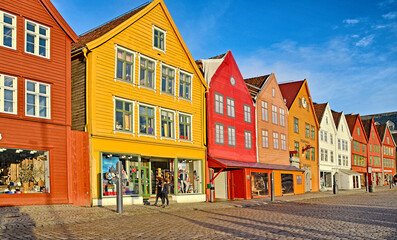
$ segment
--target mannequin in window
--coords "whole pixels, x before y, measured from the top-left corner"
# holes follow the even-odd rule
[[[181,170],[181,173],[180,171],[179,177],[181,185],[181,192],[184,193],[188,193],[190,184],[190,180],[188,174],[189,172],[185,169],[186,170]]]

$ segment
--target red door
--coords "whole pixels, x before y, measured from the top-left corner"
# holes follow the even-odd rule
[[[239,198],[244,198],[244,178],[243,170],[235,170],[231,172],[231,195],[232,199]]]

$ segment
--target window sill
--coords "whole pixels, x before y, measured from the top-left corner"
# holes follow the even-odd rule
[[[178,99],[179,102],[179,99],[193,103],[192,102],[192,101],[193,100],[182,97],[179,96]],[[223,115],[223,114],[222,113],[222,115]]]
[[[146,134],[138,133],[138,137],[144,136],[145,137],[151,137],[157,139],[157,136],[155,135]]]
[[[176,96],[167,92],[160,91],[160,95],[166,95],[171,97],[176,98]]]
[[[143,85],[138,85],[138,88],[141,88],[149,90],[156,92],[158,91],[154,88],[147,87]]]
[[[122,133],[135,136],[135,133],[134,132],[119,130],[113,130],[114,135],[115,134],[118,133]]]
[[[189,143],[189,142],[193,144],[193,141],[191,140],[178,139],[178,142],[185,142]]]
[[[120,82],[126,83],[131,85],[136,86],[136,85],[133,80],[131,81],[121,79],[115,78],[114,77],[114,81],[117,82],[117,81]]]
[[[25,49],[24,53],[30,55],[38,57],[44,59],[50,60],[50,56],[47,57],[39,55],[40,54],[38,54],[27,52]]]
[[[161,137],[160,136],[160,140],[164,140],[162,139],[166,140],[175,141],[176,143],[176,139],[175,138]]]
[[[51,120],[51,118],[49,117],[50,118],[37,116],[29,115],[25,114],[26,117],[28,117],[40,119],[47,120]]]

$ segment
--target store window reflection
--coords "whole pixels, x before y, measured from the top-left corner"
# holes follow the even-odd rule
[[[293,176],[292,174],[281,174],[282,186],[282,194],[294,193]]]
[[[48,151],[22,149],[4,148],[0,147],[0,194],[5,194],[40,193],[50,193],[49,166],[49,155]]]
[[[268,173],[260,173],[255,172],[251,173],[251,193],[252,197],[258,196],[262,196],[269,195],[269,190]]]
[[[136,156],[119,154],[102,154],[102,188],[103,196],[111,196],[117,194],[116,187],[117,178],[116,177],[116,165],[118,161],[121,161],[123,166],[123,195],[139,195],[139,186],[138,163],[138,159]]]
[[[198,160],[178,160],[178,193],[183,194],[193,194],[202,193],[202,161]]]

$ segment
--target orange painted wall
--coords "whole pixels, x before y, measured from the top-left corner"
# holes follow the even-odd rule
[[[312,180],[312,191],[319,191],[319,183],[318,152],[318,132],[319,126],[314,110],[309,90],[305,80],[289,110],[288,122],[289,136],[289,150],[294,152],[295,148],[295,142],[299,142],[299,148],[300,168],[307,168],[311,170]],[[306,160],[306,156],[302,154],[302,148],[308,145],[315,147],[315,160]],[[315,128],[315,139],[309,138],[305,134],[305,127],[306,123]],[[299,106],[299,99],[301,99],[304,97],[309,105],[309,111],[305,108]],[[294,118],[297,118],[299,121],[299,131],[297,134],[294,130]]]
[[[352,159],[351,157],[352,166],[352,170],[363,173],[367,173],[367,165],[368,161],[367,157],[368,151],[367,140],[365,135],[365,131],[363,128],[362,121],[361,123],[360,117],[357,117],[352,134],[353,140],[351,143]],[[361,156],[364,158],[365,165],[363,166],[355,165],[354,162],[354,154]],[[353,145],[353,141],[357,141],[360,143],[359,146],[359,151],[355,150],[354,149]],[[362,149],[363,143],[365,146],[365,150],[363,153]],[[357,129],[359,128],[359,134],[357,130]]]

